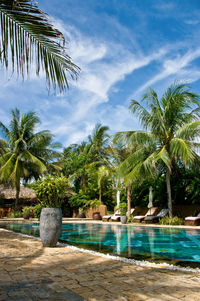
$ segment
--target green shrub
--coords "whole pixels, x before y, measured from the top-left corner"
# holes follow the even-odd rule
[[[8,217],[13,218],[21,218],[22,216],[22,212],[19,210],[11,210],[9,214],[8,213]]]
[[[37,196],[41,202],[41,203],[43,207],[56,208],[60,208],[62,205],[66,196],[67,190],[69,187],[69,183],[67,179],[65,177],[55,176],[48,175],[42,179],[36,182],[34,186],[34,190],[36,191]]]
[[[133,223],[134,221],[134,217],[131,215],[130,215],[127,222],[129,223]]]
[[[172,217],[165,216],[167,217],[162,217],[164,218],[160,219],[159,224],[164,225],[182,225],[184,224],[184,220],[183,219],[176,216],[171,218]]]
[[[84,210],[90,207],[97,207],[101,205],[101,203],[100,201],[96,199],[92,200],[88,199],[88,196],[84,195],[84,194],[80,192],[70,197],[70,204],[72,207],[80,210],[80,209]]]
[[[27,206],[25,206],[24,208],[23,206],[22,213],[23,215],[30,216],[31,212],[31,208]]]
[[[126,215],[127,211],[127,203],[123,202],[120,202],[118,209],[119,209],[121,215],[124,216]]]
[[[40,203],[36,205],[33,210],[34,212],[34,217],[40,219],[41,212],[43,207],[41,203]]]

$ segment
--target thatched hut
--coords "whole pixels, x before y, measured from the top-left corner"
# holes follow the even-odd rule
[[[0,199],[7,200],[14,200],[16,197],[16,192],[15,188],[14,188],[10,186],[0,185]],[[36,195],[34,190],[27,187],[22,186],[20,187],[20,191],[19,198],[25,200],[36,198]]]

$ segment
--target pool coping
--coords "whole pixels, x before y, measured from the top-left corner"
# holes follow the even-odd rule
[[[189,229],[200,230],[200,226],[196,226],[176,225],[167,225],[153,224],[134,223],[122,224],[119,222],[105,222],[88,218],[63,218],[62,221],[63,224],[72,223],[82,223],[101,224],[116,225],[127,226],[125,227],[132,226],[140,226],[149,228],[153,227],[164,228],[172,228],[185,229]],[[36,218],[25,219],[23,218],[0,218],[0,224],[3,222],[18,222],[29,223],[38,222],[40,221]]]
[[[95,256],[101,257],[103,258],[121,262],[137,266],[145,267],[149,268],[162,269],[170,271],[190,272],[196,274],[200,274],[200,268],[195,268],[188,266],[185,267],[179,266],[164,262],[165,261],[158,263],[144,260],[130,259],[125,257],[108,254],[103,253],[96,251],[83,248],[72,245],[62,242],[58,242],[56,247],[64,247],[71,248],[69,249],[80,251],[78,252],[89,254]],[[1,231],[10,232],[14,232],[17,236],[27,237],[31,239],[41,241],[41,238],[19,232],[15,232],[11,230],[0,228]]]

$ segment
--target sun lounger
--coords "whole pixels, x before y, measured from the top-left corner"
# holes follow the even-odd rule
[[[111,215],[111,220],[114,221],[120,221],[120,216],[122,215],[118,214],[115,213],[112,217]],[[133,213],[135,209],[133,209],[135,208],[131,209],[131,214],[133,214]],[[127,211],[126,216],[128,213]]]
[[[185,225],[189,225],[194,226],[200,225],[200,213],[196,216],[198,217],[186,217],[185,220]]]
[[[158,207],[154,207],[150,208],[147,212],[146,215],[134,216],[133,218],[134,222],[138,222],[139,223],[143,221],[145,217],[150,216],[148,215],[152,215],[155,216],[158,210]]]
[[[110,221],[108,220],[116,221],[120,221],[120,214],[118,209],[113,215],[106,215],[102,217],[102,221]],[[130,214],[131,212],[131,216],[134,212],[135,208],[132,208]]]
[[[113,218],[114,220],[116,217],[116,220],[120,219],[120,215],[119,210],[115,210],[117,211],[112,215],[106,215],[102,217],[102,221],[108,221]]]
[[[169,209],[162,209],[156,216],[154,215],[145,217],[143,221],[143,222],[147,224],[150,223],[157,223],[159,220],[160,219],[164,217],[169,214]]]

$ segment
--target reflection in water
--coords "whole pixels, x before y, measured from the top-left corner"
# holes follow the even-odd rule
[[[98,224],[74,224],[63,224],[60,240],[77,246],[102,252],[134,259],[143,259],[151,261],[163,261],[173,263],[192,265],[194,263],[200,266],[200,230],[188,230],[178,229],[135,226],[130,225],[126,226],[113,224],[104,225]],[[5,227],[12,230],[35,236],[39,236],[39,224],[7,224]]]

